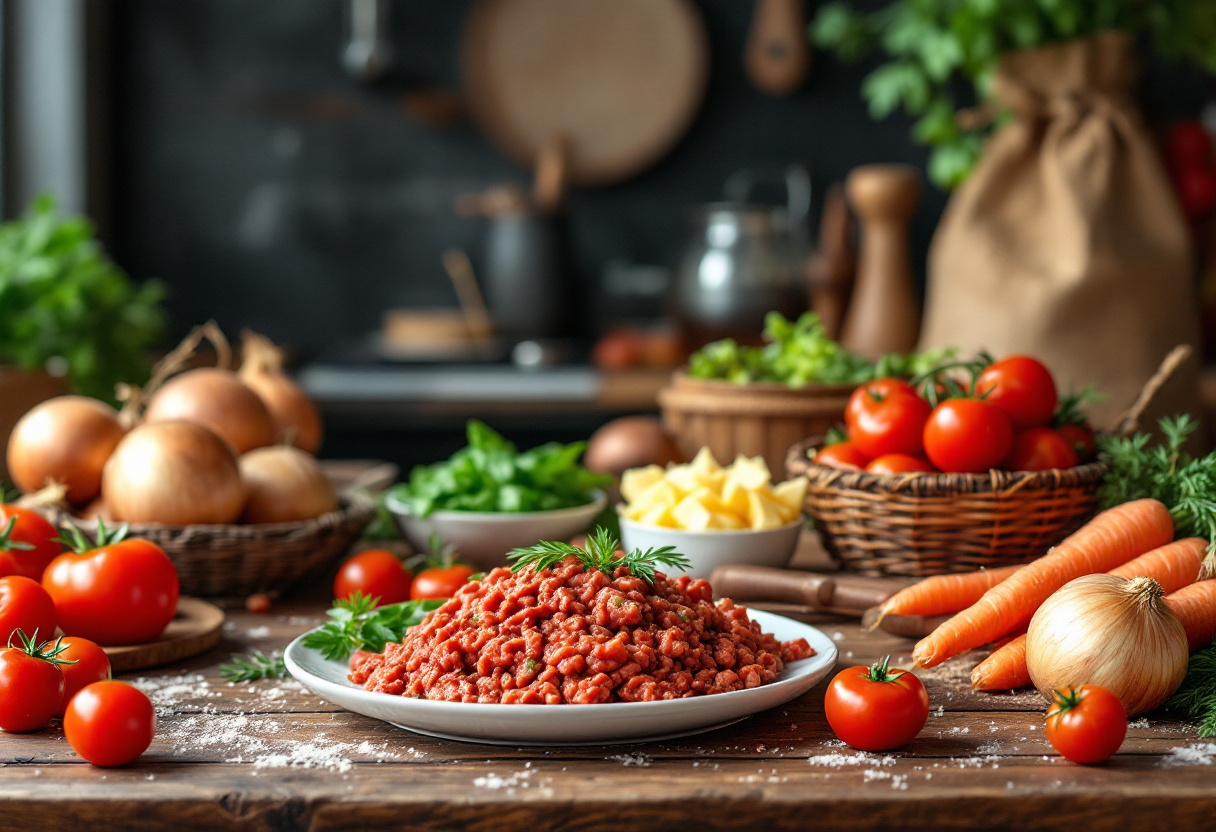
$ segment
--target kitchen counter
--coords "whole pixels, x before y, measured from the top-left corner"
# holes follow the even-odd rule
[[[1086,768],[1067,763],[1053,753],[1043,734],[1043,702],[1033,693],[987,696],[972,693],[964,682],[975,657],[965,657],[923,674],[934,710],[916,743],[891,755],[860,754],[840,745],[826,726],[822,709],[824,682],[798,701],[711,733],[660,743],[590,748],[515,748],[465,744],[429,738],[335,708],[284,679],[229,685],[217,671],[230,652],[279,649],[323,617],[322,601],[278,605],[268,616],[231,612],[220,647],[195,661],[134,675],[159,705],[159,735],[138,764],[115,770],[94,769],[75,756],[56,725],[31,735],[0,735],[0,829],[42,830],[121,829],[366,829],[378,824],[423,829],[613,830],[636,828],[754,829],[951,829],[982,824],[989,829],[1050,829],[1207,828],[1216,806],[1211,767],[1216,747],[1199,741],[1192,726],[1167,719],[1136,720],[1120,755],[1106,765]],[[842,663],[868,663],[888,653],[905,662],[912,642],[881,634],[867,636],[853,621],[810,619],[838,642]]]

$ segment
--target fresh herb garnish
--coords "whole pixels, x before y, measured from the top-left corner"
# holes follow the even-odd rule
[[[381,653],[387,643],[402,641],[409,629],[422,621],[427,613],[445,603],[447,599],[432,599],[403,602],[376,608],[377,599],[356,591],[349,599],[338,599],[327,614],[332,620],[304,637],[303,646],[320,651],[329,660],[342,661],[358,650]]]
[[[569,444],[550,443],[520,453],[513,444],[482,422],[471,419],[467,424],[468,445],[445,462],[413,468],[408,482],[395,486],[386,493],[385,503],[420,518],[428,517],[435,510],[514,513],[553,510],[585,505],[594,500],[594,491],[609,484],[613,478],[588,471],[578,462],[587,447],[586,441]]]
[[[619,542],[606,528],[600,527],[588,537],[586,549],[558,541],[543,541],[533,546],[514,550],[507,554],[507,559],[512,561],[512,572],[517,572],[530,565],[537,573],[552,566],[571,555],[577,557],[588,571],[596,569],[611,579],[615,569],[624,566],[635,576],[653,585],[655,580],[655,565],[660,564],[685,571],[692,565],[685,556],[675,551],[675,547],[667,546],[643,551],[636,549],[620,558],[616,558],[616,552]]]
[[[279,655],[268,656],[259,651],[254,650],[245,657],[235,653],[231,657],[231,663],[221,665],[220,672],[224,679],[233,682],[244,682],[275,678],[286,678],[289,674],[284,659]]]
[[[1190,658],[1187,673],[1182,684],[1166,705],[1167,709],[1184,713],[1190,718],[1198,720],[1198,731],[1201,738],[1216,736],[1216,645],[1195,652]]]

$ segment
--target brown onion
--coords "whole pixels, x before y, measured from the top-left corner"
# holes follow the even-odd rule
[[[645,416],[633,416],[615,419],[600,427],[590,438],[584,462],[587,469],[600,473],[607,473],[619,476],[624,470],[653,464],[663,466],[683,460],[675,443],[657,418]]]
[[[240,379],[260,397],[270,412],[276,427],[276,442],[289,443],[311,454],[315,454],[321,445],[322,425],[320,416],[314,404],[294,380],[282,372],[282,356],[280,350],[265,336],[246,331],[243,337],[243,360],[239,373]]]
[[[230,443],[238,454],[273,443],[275,436],[274,421],[262,400],[231,371],[215,368],[200,368],[184,372],[172,378],[152,394],[144,415],[146,424],[180,420],[204,426]]]
[[[337,509],[337,505],[332,485],[314,458],[300,449],[285,445],[255,449],[244,455],[239,460],[241,475],[246,487],[247,497],[241,520],[246,523],[273,523],[302,521]]]
[[[102,485],[106,506],[114,521],[176,525],[233,523],[239,516],[244,504],[244,492],[236,456],[228,443],[203,426],[183,421],[168,421],[142,425],[132,430],[119,444],[105,465]]]
[[[14,483],[25,492],[36,492],[51,482],[61,483],[67,487],[66,499],[75,504],[86,503],[96,497],[101,488],[103,465],[126,432],[116,411],[101,401],[73,395],[53,398],[33,408],[20,419],[12,431],[7,450],[7,466]]]

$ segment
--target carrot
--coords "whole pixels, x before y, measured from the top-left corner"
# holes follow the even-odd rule
[[[943,575],[927,578],[900,591],[883,603],[879,609],[878,622],[887,615],[937,616],[956,613],[967,608],[978,601],[986,592],[1021,569],[1022,564],[1000,568],[957,574]]]
[[[1168,510],[1156,499],[1142,499],[1122,504],[1103,512],[1046,554],[986,592],[978,602],[948,620],[915,646],[912,657],[923,667],[932,667],[962,652],[991,642],[1017,627],[1026,625],[1041,603],[1063,585],[1080,576],[1108,571],[1145,552],[1170,542],[1173,536],[1173,524]]]
[[[1211,645],[1216,637],[1216,580],[1205,580],[1183,588],[1165,597],[1165,602],[1175,613],[1182,623],[1187,635],[1189,648],[1192,653],[1200,649]]]
[[[1172,593],[1195,582],[1206,554],[1207,542],[1200,538],[1187,538],[1150,551],[1107,573],[1124,578],[1149,577],[1158,581],[1166,593]],[[995,649],[983,662],[974,668],[971,677],[972,688],[979,690],[1012,690],[1029,685],[1031,681],[1026,664],[1026,638],[1024,634]]]

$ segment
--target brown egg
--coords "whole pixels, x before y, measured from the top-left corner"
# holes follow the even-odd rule
[[[591,437],[584,463],[589,470],[618,476],[626,469],[653,464],[662,466],[682,460],[675,443],[657,418],[645,416],[633,416],[615,419],[599,428]]]

